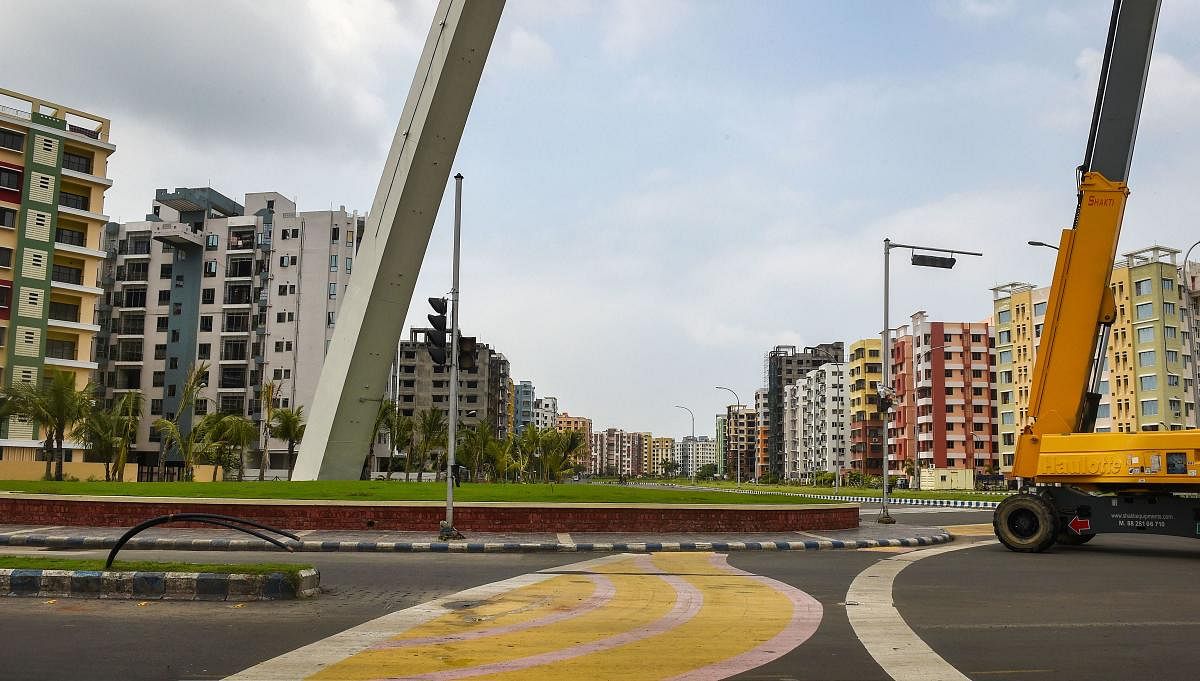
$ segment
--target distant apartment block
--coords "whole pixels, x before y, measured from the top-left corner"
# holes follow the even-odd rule
[[[549,429],[556,430],[558,417],[558,405],[556,397],[546,397],[536,399],[534,403],[534,412],[533,425],[540,429]]]
[[[891,456],[890,475],[904,475],[905,462],[897,457],[898,451],[915,451],[917,459],[914,465],[922,468],[971,467],[981,473],[998,466],[996,418],[994,406],[994,352],[991,326],[986,322],[953,322],[931,321],[925,312],[917,312],[912,317],[910,326],[897,345],[912,347],[911,374],[898,374],[893,381],[898,403],[912,401],[915,405],[915,423],[913,429],[901,428],[895,410],[888,425]],[[898,362],[894,351],[891,361]]]
[[[756,427],[755,438],[755,451],[752,478],[759,479],[771,470],[770,435],[770,394],[768,389],[760,389],[755,391],[755,423]]]
[[[793,480],[809,480],[814,473],[823,472],[837,473],[849,469],[849,454],[850,411],[847,406],[848,395],[846,370],[842,363],[827,363],[809,371],[802,381],[787,389],[789,407],[785,412],[787,430],[795,440],[789,444],[789,466],[786,477]]]
[[[527,425],[534,425],[536,401],[535,387],[531,381],[521,381],[515,385],[514,402],[514,434],[520,434]]]
[[[844,358],[844,348],[840,341],[799,349],[795,346],[780,345],[768,352],[765,359],[766,371],[766,406],[765,415],[760,424],[766,431],[765,443],[759,456],[763,461],[762,474],[769,472],[778,477],[784,475],[784,446],[783,423],[784,388],[794,384],[810,370],[827,362],[841,362]]]
[[[725,466],[728,457],[727,436],[727,416],[724,414],[717,414],[714,421],[716,437],[716,462],[718,475],[724,475],[726,470]]]
[[[752,406],[738,405],[727,406],[725,421],[725,435],[726,451],[725,474],[729,479],[748,480],[754,478],[758,437],[758,423],[757,412]]]
[[[109,140],[109,119],[10,90],[0,89],[0,363],[0,379],[5,387],[40,382],[50,369],[72,374],[78,387],[87,383],[96,367],[93,349],[101,324],[95,313],[102,294],[100,271],[105,256],[101,240],[108,219],[104,212],[104,193],[113,183],[107,176],[107,161],[116,148]],[[0,446],[6,459],[36,459],[42,438],[32,422],[14,416],[0,423]]]
[[[663,475],[667,473],[668,461],[675,464],[674,472],[678,475],[680,462],[675,456],[676,450],[674,438],[666,437],[652,437],[650,444],[650,463],[645,473],[649,475]]]
[[[627,432],[616,427],[592,433],[590,473],[597,475],[616,476],[620,475],[635,476],[642,474],[643,434]]]
[[[573,416],[565,411],[557,415],[556,429],[560,432],[566,432],[573,431],[578,432],[582,435],[585,445],[582,451],[578,452],[575,458],[575,464],[585,470],[590,470],[590,448],[592,441],[592,422],[590,418],[579,416]]]
[[[716,465],[717,461],[716,441],[706,436],[700,436],[694,437],[690,435],[675,441],[675,449],[674,460],[680,464],[679,475],[684,476],[691,476],[697,474],[700,469],[707,465]]]
[[[882,380],[883,361],[881,355],[881,338],[869,338],[854,342],[849,349],[849,360],[847,366],[847,376],[849,387],[850,439],[851,446],[850,467],[856,471],[870,475],[882,475],[884,452],[883,440],[885,415],[879,411],[878,387]]]
[[[109,257],[103,270],[107,289],[97,354],[100,361],[99,382],[109,400],[131,390],[144,393],[146,405],[131,462],[137,462],[142,478],[151,475],[159,457],[160,437],[152,424],[156,418],[177,418],[185,428],[210,410],[245,416],[261,425],[266,415],[260,392],[265,383],[275,383],[274,407],[307,407],[311,402],[360,241],[364,218],[344,210],[297,212],[294,202],[276,192],[246,194],[244,206],[208,187],[157,191],[147,220],[109,225],[104,240]],[[179,413],[183,385],[193,365],[210,366],[200,398],[188,413]],[[286,476],[286,441],[268,442],[268,476]],[[167,453],[168,476],[176,474],[181,464],[175,452]],[[250,460],[256,469],[260,442]]]

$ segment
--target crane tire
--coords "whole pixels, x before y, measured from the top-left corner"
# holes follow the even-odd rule
[[[1068,529],[1060,531],[1056,539],[1056,543],[1067,546],[1077,546],[1085,544],[1094,538],[1096,534],[1090,534],[1082,535],[1076,534]]]
[[[1033,494],[1018,494],[1006,498],[996,509],[993,520],[994,533],[1008,549],[1018,552],[1041,552],[1051,547],[1059,535],[1060,525],[1057,512],[1053,505],[1042,496]]]

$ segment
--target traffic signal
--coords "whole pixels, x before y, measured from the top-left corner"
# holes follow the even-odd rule
[[[427,299],[436,314],[426,315],[431,327],[426,333],[426,339],[429,346],[428,351],[431,358],[435,365],[446,365],[448,353],[447,348],[447,302],[446,298],[431,297]]]
[[[460,336],[458,344],[458,367],[460,371],[467,370],[473,370],[477,367],[476,356],[477,341],[475,337],[470,337]]]

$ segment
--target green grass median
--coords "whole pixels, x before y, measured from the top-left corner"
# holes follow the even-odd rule
[[[134,561],[117,560],[109,570],[113,571],[142,572],[199,572],[223,574],[261,574],[282,573],[294,582],[298,580],[298,572],[307,569],[312,569],[313,565],[281,563],[200,563],[178,562]],[[105,569],[103,559],[80,559],[33,556],[8,556],[0,555],[0,569],[29,569],[48,570],[101,571]]]
[[[48,494],[150,497],[213,498],[373,501],[437,501],[445,498],[446,486],[444,482],[363,481],[241,482],[88,482],[0,481],[0,491]],[[609,503],[614,504],[647,503],[692,505],[699,504],[820,504],[837,502],[782,494],[746,495],[704,490],[681,490],[669,488],[577,483],[537,484],[466,483],[455,490],[455,500],[463,502],[564,503]]]

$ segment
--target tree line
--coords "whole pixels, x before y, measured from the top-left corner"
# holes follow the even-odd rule
[[[555,482],[564,475],[583,470],[577,461],[589,452],[589,444],[581,432],[556,430],[529,425],[519,434],[498,438],[490,424],[481,423],[461,429],[457,434],[456,463],[466,466],[471,480],[505,482]],[[369,479],[377,447],[385,438],[390,449],[386,454],[385,479],[391,480],[403,468],[404,480],[410,480],[414,469],[420,482],[425,472],[431,469],[436,477],[445,473],[448,441],[447,414],[439,409],[428,409],[411,416],[404,415],[400,403],[385,398],[380,405],[373,424],[370,443],[363,462],[361,479]]]

